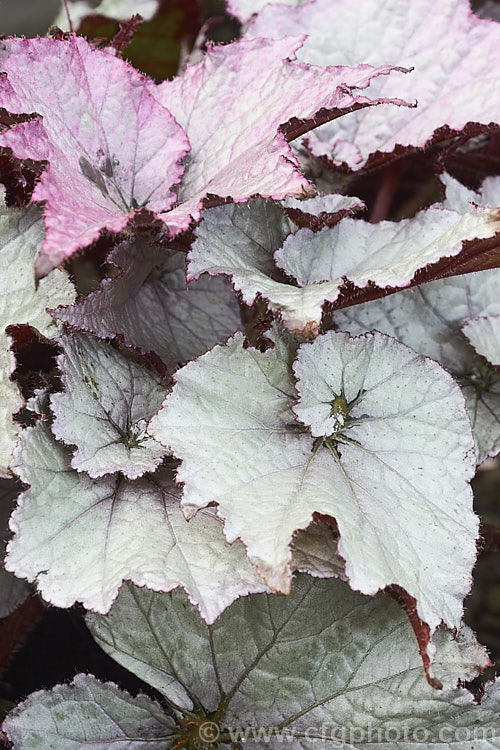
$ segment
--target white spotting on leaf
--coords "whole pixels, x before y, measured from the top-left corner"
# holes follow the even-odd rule
[[[297,422],[292,410],[297,398],[289,362],[292,356],[283,339],[275,337],[275,347],[263,353],[243,347],[243,336],[237,335],[224,347],[219,346],[175,373],[176,384],[150,425],[150,432],[182,460],[177,479],[184,483],[183,507],[190,513],[217,502],[229,542],[242,538],[249,556],[272,589],[288,593],[291,581],[289,545],[295,530],[308,526],[315,512],[335,518],[340,531],[339,552],[346,561],[346,572],[352,587],[370,595],[394,582],[416,598],[419,616],[434,629],[441,619],[453,627],[460,623],[463,599],[470,587],[478,526],[468,482],[476,469],[470,424],[460,388],[440,366],[388,337],[378,334],[352,339],[346,334],[331,332],[300,348],[295,368],[300,398],[294,409],[305,426]]]
[[[55,417],[51,430],[57,439],[77,447],[70,465],[79,471],[84,471],[94,478],[120,471],[130,479],[135,479],[147,472],[154,471],[167,452],[145,432],[149,421],[160,406],[166,392],[158,377],[147,369],[125,357],[106,343],[84,334],[62,335],[58,340],[64,351],[57,359],[65,391],[51,395],[50,404]]]
[[[179,252],[170,253],[166,249],[155,247],[138,239],[122,244],[109,255],[108,262],[121,270],[112,278],[104,279],[96,292],[92,293],[83,301],[68,307],[52,311],[55,318],[81,330],[87,330],[100,337],[118,337],[126,346],[135,347],[145,353],[154,352],[172,371],[180,364],[199,356],[218,343],[222,343],[242,326],[239,305],[229,282],[221,277],[213,278],[206,276],[187,285],[185,275],[185,255]]]
[[[244,747],[262,749],[264,736],[257,730],[269,728],[265,746],[274,749],[285,745],[295,750],[311,750],[339,746],[341,730],[355,729],[348,745],[356,750],[366,747],[367,739],[376,748],[411,748],[417,740],[424,750],[430,750],[458,730],[468,729],[470,734],[462,742],[460,733],[452,745],[459,750],[468,750],[473,739],[477,750],[499,749],[498,714],[500,707],[499,683],[487,687],[481,706],[474,702],[473,696],[463,687],[457,687],[457,680],[473,679],[488,663],[488,656],[468,627],[462,625],[455,635],[442,629],[434,635],[435,666],[443,685],[443,691],[433,690],[426,682],[417,647],[406,614],[383,593],[371,600],[354,592],[344,582],[298,576],[287,598],[261,594],[237,601],[210,627],[203,623],[181,592],[161,596],[126,585],[107,617],[89,614],[86,621],[99,645],[118,662],[160,691],[172,707],[188,715],[197,714],[200,704],[208,715],[217,712],[222,742],[232,729],[234,748],[245,738]],[[479,730],[489,730],[483,740]]]
[[[77,674],[70,684],[57,685],[50,690],[41,690],[32,694],[9,713],[2,727],[16,750],[94,750],[104,750],[111,747],[122,747],[128,750],[142,750],[146,745],[149,750],[164,750],[171,746],[175,725],[171,717],[167,716],[161,707],[147,696],[141,693],[133,697],[113,683],[102,683],[91,675]]]
[[[204,272],[230,275],[236,289],[240,291],[245,302],[251,304],[259,293],[264,297],[273,311],[279,314],[287,328],[314,334],[318,332],[325,301],[335,302],[348,281],[362,289],[373,283],[380,288],[408,286],[418,270],[447,256],[458,255],[466,240],[490,238],[500,231],[500,216],[498,210],[466,204],[460,211],[438,205],[421,211],[414,217],[397,222],[386,221],[373,224],[358,219],[345,218],[333,227],[325,227],[316,233],[306,227],[290,234],[287,222],[276,205],[257,200],[243,205],[227,205],[205,211],[189,255],[188,277],[195,278]],[[278,275],[283,271],[295,280],[295,285],[286,282]]]
[[[75,291],[66,274],[57,270],[36,285],[33,268],[34,261],[44,236],[43,223],[40,213],[37,209],[12,209],[5,206],[5,189],[0,185],[0,263],[2,270],[0,279],[0,476],[8,476],[8,468],[17,438],[18,428],[11,416],[20,409],[24,402],[16,384],[11,381],[11,375],[15,367],[15,360],[10,348],[10,339],[4,331],[7,326],[15,324],[30,324],[46,337],[53,337],[60,327],[46,312],[47,305],[70,304],[75,299]]]

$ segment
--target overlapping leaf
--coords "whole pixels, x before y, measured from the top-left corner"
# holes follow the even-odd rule
[[[463,327],[463,331],[475,350],[494,366],[500,366],[500,315],[494,316],[480,317],[467,321]]]
[[[33,264],[43,238],[43,226],[39,212],[35,209],[22,210],[5,208],[4,190],[0,187],[0,257],[2,272],[0,279],[0,475],[6,477],[18,430],[11,417],[24,403],[17,387],[9,378],[15,367],[15,361],[10,349],[10,340],[4,329],[11,324],[30,324],[48,338],[57,334],[58,326],[45,311],[48,305],[72,303],[75,294],[72,284],[64,273],[58,270],[54,271],[50,278],[44,279],[36,286],[34,277]]]
[[[214,509],[208,509],[188,523],[180,509],[179,498],[180,489],[175,486],[170,468],[162,469],[153,476],[130,481],[112,475],[96,481],[71,469],[69,451],[53,440],[45,424],[24,431],[12,466],[29,488],[21,497],[10,524],[15,536],[8,546],[7,569],[37,584],[44,598],[60,607],[67,607],[80,600],[86,608],[104,612],[108,610],[123,580],[128,579],[156,590],[167,591],[180,585],[185,587],[205,618],[211,621],[238,596],[267,588],[246,558],[244,547],[239,543],[230,546],[225,539]]]
[[[208,210],[196,231],[197,238],[189,254],[188,276],[194,279],[202,272],[228,274],[246,302],[252,303],[258,293],[268,301],[271,309],[279,314],[289,329],[317,333],[321,321],[323,304],[338,298],[347,281],[359,288],[376,285],[381,288],[397,288],[409,285],[418,269],[423,268],[445,256],[454,256],[460,252],[465,241],[494,236],[500,229],[499,210],[469,205],[459,211],[436,205],[400,222],[380,222],[376,224],[346,218],[333,227],[325,227],[316,233],[305,227],[285,239],[287,226],[277,207],[262,201],[255,201],[243,206],[229,205]],[[287,284],[276,275],[280,270],[296,280],[296,285]]]
[[[0,47],[0,70],[7,74],[0,79],[0,105],[12,113],[37,113],[41,117],[33,117],[0,133],[0,145],[11,148],[15,157],[49,162],[33,194],[34,201],[44,201],[47,235],[36,263],[38,275],[44,275],[75,251],[92,243],[105,228],[115,232],[122,230],[138,208],[145,206],[152,211],[167,210],[176,201],[171,186],[179,180],[183,170],[178,162],[188,149],[187,137],[169,112],[164,109],[150,92],[148,82],[124,61],[105,52],[93,50],[83,38],[72,37],[67,40],[45,39],[5,39]]]
[[[96,750],[122,745],[129,750],[141,750],[146,742],[149,750],[163,750],[171,746],[175,725],[171,718],[166,715],[159,705],[143,694],[133,697],[120,689],[113,682],[101,683],[90,675],[78,674],[70,684],[55,686],[52,690],[35,692],[15,708],[4,722],[3,728],[16,750],[47,750],[52,747],[61,750],[74,750],[81,748]]]
[[[171,369],[204,353],[215,344],[223,342],[241,326],[241,321],[238,302],[228,282],[221,278],[203,277],[187,286],[185,278],[185,259],[182,253],[173,254],[138,240],[123,244],[112,252],[109,261],[121,270],[113,279],[105,279],[97,292],[90,294],[84,301],[69,307],[53,311],[54,317],[78,329],[90,331],[98,336],[110,338],[118,336],[125,345],[137,348],[146,353],[154,351]]]
[[[500,315],[500,300],[498,292],[500,281],[500,271],[493,269],[436,281],[378,300],[345,309],[335,314],[335,322],[342,329],[355,335],[375,329],[394,336],[417,351],[436,359],[458,379],[462,386],[473,426],[479,463],[500,451],[500,376],[477,356],[466,335],[472,320]],[[456,181],[446,176],[446,205],[462,211],[469,199],[481,205],[498,205],[500,201],[500,178],[487,180],[478,194],[467,190]]]
[[[299,60],[318,65],[356,64],[364,62],[374,65],[388,62],[414,68],[412,74],[402,79],[391,78],[374,82],[372,88],[377,94],[389,98],[396,95],[408,101],[418,101],[415,109],[382,108],[358,113],[337,123],[327,125],[311,137],[309,144],[314,154],[324,156],[336,162],[345,162],[354,170],[403,150],[420,148],[448,137],[452,132],[461,131],[470,123],[479,123],[485,126],[500,121],[497,69],[500,44],[500,24],[477,19],[471,12],[468,0],[443,0],[437,4],[431,0],[390,0],[382,4],[368,0],[316,0],[300,7],[288,7],[282,4],[267,4],[246,33],[246,38],[263,37],[279,38],[300,33],[308,36],[298,55]]]
[[[84,471],[94,478],[120,471],[130,479],[135,479],[147,472],[154,471],[165,455],[165,450],[145,432],[149,420],[158,409],[165,395],[165,389],[156,375],[121,355],[108,344],[84,335],[62,336],[59,340],[64,352],[57,358],[65,391],[51,396],[51,407],[55,417],[52,428],[55,437],[68,445],[77,446],[70,465],[79,471]]]
[[[229,540],[243,539],[249,556],[273,590],[288,592],[291,579],[289,546],[294,530],[307,527],[315,511],[336,518],[340,534],[338,551],[346,561],[346,573],[353,587],[370,594],[395,582],[417,600],[419,616],[433,628],[442,620],[455,626],[461,619],[462,601],[469,588],[477,531],[468,482],[476,468],[472,437],[462,394],[453,380],[438,365],[379,333],[351,340],[347,334],[330,333],[299,349],[297,373],[300,377],[301,402],[295,409],[313,430],[299,424],[291,411],[297,397],[289,364],[290,354],[282,341],[264,354],[242,347],[243,337],[238,335],[224,347],[218,347],[175,373],[176,385],[148,429],[182,461],[177,478],[184,483],[183,506],[191,512],[216,502]],[[305,417],[306,398],[318,399],[321,412],[331,413],[334,423],[322,430]]]
[[[201,62],[187,68],[182,76],[163,83],[154,91],[159,100],[174,116],[187,133],[191,147],[179,194],[180,205],[170,212],[160,214],[172,233],[186,228],[192,219],[198,220],[202,203],[206,197],[215,196],[219,203],[230,198],[237,202],[245,201],[257,194],[278,199],[291,195],[299,197],[312,191],[311,185],[300,172],[299,164],[286,142],[319,125],[316,114],[321,113],[322,121],[333,119],[354,109],[379,103],[403,104],[402,100],[372,99],[357,92],[366,88],[373,78],[390,73],[395,69],[385,64],[375,68],[362,64],[354,68],[341,67],[321,68],[294,62],[295,53],[301,47],[302,37],[274,41],[258,39],[209,48]]]
[[[399,747],[410,748],[416,740],[426,750],[453,737],[453,744],[462,750],[471,746],[495,748],[500,746],[497,717],[500,700],[498,684],[490,685],[480,707],[464,688],[457,688],[457,679],[473,678],[488,662],[487,655],[464,625],[454,637],[444,630],[435,635],[436,667],[445,688],[436,692],[426,683],[408,623],[396,604],[382,595],[373,600],[352,592],[342,581],[316,581],[300,575],[288,597],[258,595],[238,601],[208,628],[180,592],[160,596],[126,585],[107,617],[88,615],[87,622],[99,645],[120,663],[154,686],[200,732],[213,730],[205,746],[214,747],[209,740],[222,742],[224,747],[235,748],[243,744],[251,748],[287,746],[307,750],[347,743],[354,748],[364,748],[368,741],[377,747],[395,746],[395,732]],[[177,730],[177,741],[182,738],[182,719]]]

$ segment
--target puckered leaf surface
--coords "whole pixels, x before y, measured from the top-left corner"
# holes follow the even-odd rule
[[[397,605],[382,594],[371,600],[351,591],[345,583],[331,580],[319,581],[300,575],[288,597],[257,595],[237,601],[210,628],[205,625],[180,592],[161,596],[126,585],[106,618],[90,614],[86,621],[100,646],[120,663],[152,684],[189,717],[215,714],[211,728],[215,736],[229,747],[272,748],[287,747],[310,750],[348,743],[351,748],[364,748],[368,741],[377,747],[410,749],[416,742],[426,750],[454,738],[453,747],[464,750],[472,745],[481,750],[499,747],[498,718],[500,695],[498,684],[490,685],[480,707],[464,688],[456,688],[457,680],[475,676],[489,661],[468,627],[462,626],[455,638],[444,630],[435,634],[436,668],[445,688],[441,691],[432,690],[425,679],[409,624]],[[464,729],[469,729],[468,739],[463,739]],[[482,741],[480,730],[489,730]]]
[[[88,15],[100,15],[119,20],[129,20],[133,15],[138,14],[146,21],[150,21],[158,9],[161,0],[102,0],[97,3],[91,0],[68,0],[68,8],[74,30],[77,29],[81,20]],[[69,31],[68,19],[65,8],[62,6],[53,24],[66,31]]]
[[[308,36],[297,56],[300,61],[318,65],[356,65],[363,62],[376,66],[387,62],[415,69],[409,76],[374,81],[370,88],[378,95],[389,98],[396,96],[419,104],[415,109],[383,108],[357,113],[336,123],[328,124],[312,135],[309,144],[314,154],[328,157],[337,163],[346,162],[353,170],[362,167],[378,152],[388,155],[400,148],[415,149],[448,137],[451,131],[460,131],[469,123],[488,124],[500,121],[498,82],[495,75],[500,45],[500,24],[479,19],[472,14],[468,0],[444,0],[438,4],[430,0],[390,0],[382,4],[371,0],[316,0],[301,7],[267,4],[246,33],[246,38],[263,37],[279,38],[300,33]]]
[[[216,344],[223,342],[241,326],[239,305],[230,284],[224,279],[205,276],[187,286],[185,278],[185,256],[181,253],[169,254],[166,250],[138,241],[124,243],[112,252],[108,260],[122,270],[112,279],[105,279],[98,290],[83,301],[72,306],[52,311],[55,318],[81,330],[90,331],[98,336],[110,338],[118,336],[125,345],[137,348],[146,353],[155,352],[171,369],[204,353]]]
[[[30,589],[26,582],[17,578],[3,568],[3,561],[5,553],[6,541],[8,537],[8,520],[13,508],[13,501],[18,493],[18,488],[12,483],[0,480],[0,618],[6,617],[12,612],[25,600],[29,593]]]
[[[215,502],[224,520],[227,540],[243,539],[249,556],[272,589],[288,592],[291,580],[289,543],[295,530],[307,527],[315,511],[336,519],[340,533],[339,552],[346,561],[346,573],[353,587],[371,595],[389,584],[398,584],[417,600],[419,616],[433,628],[442,619],[450,625],[459,623],[475,554],[477,520],[472,511],[469,481],[475,470],[475,460],[470,424],[459,387],[438,365],[379,333],[351,340],[347,334],[329,333],[300,348],[297,366],[301,399],[295,410],[307,425],[313,424],[313,436],[295,420],[292,409],[297,397],[289,364],[290,353],[280,339],[266,354],[243,348],[243,337],[239,334],[224,347],[218,347],[175,373],[176,385],[148,429],[182,461],[177,478],[184,483],[183,506],[191,512]],[[326,427],[305,414],[319,408]],[[334,435],[328,432],[334,421],[337,426]]]
[[[51,430],[57,439],[77,447],[70,465],[79,471],[84,471],[94,478],[119,471],[131,480],[155,469],[165,455],[165,450],[145,432],[150,418],[156,413],[165,395],[165,389],[156,375],[126,358],[108,344],[78,333],[73,336],[62,336],[59,340],[64,352],[57,358],[65,391],[51,396],[51,407],[55,417]]]
[[[45,336],[52,337],[57,333],[58,325],[46,312],[46,307],[56,304],[69,304],[74,301],[75,291],[66,274],[58,270],[54,271],[48,279],[42,279],[36,287],[33,264],[43,238],[43,226],[40,214],[34,207],[27,210],[6,208],[4,198],[4,189],[0,186],[0,264],[2,269],[0,279],[0,476],[8,476],[8,468],[16,440],[18,429],[11,416],[21,408],[23,400],[16,385],[11,381],[10,376],[15,368],[15,361],[10,349],[10,340],[4,329],[11,324],[30,324]]]
[[[494,316],[480,317],[467,321],[463,327],[463,331],[475,350],[493,365],[500,366],[500,315]]]
[[[79,248],[89,245],[98,237],[101,230],[121,231],[139,207],[145,206],[152,211],[167,210],[176,199],[171,187],[181,177],[182,169],[178,162],[188,149],[187,137],[168,111],[161,106],[149,90],[150,84],[126,62],[105,52],[92,49],[82,37],[72,37],[68,40],[44,39],[5,39],[0,50],[0,70],[7,74],[0,81],[0,105],[12,113],[37,113],[41,116],[13,126],[0,134],[0,145],[10,147],[15,157],[49,162],[33,194],[33,201],[45,201],[45,221],[47,235],[36,263],[38,275],[44,275]]]
[[[477,356],[466,335],[469,323],[475,319],[500,315],[500,298],[498,292],[500,281],[500,271],[496,269],[439,280],[374,301],[347,308],[335,313],[335,322],[341,329],[357,335],[365,331],[375,329],[395,337],[415,350],[438,361],[458,379],[465,395],[475,438],[478,463],[500,451],[500,376]],[[457,210],[463,210],[471,199],[478,205],[500,205],[500,178],[486,180],[480,192],[476,193],[465,188],[449,176],[445,176],[446,194],[445,205]]]
[[[311,185],[300,172],[299,164],[286,142],[317,126],[316,114],[321,113],[323,121],[337,117],[354,109],[379,103],[368,96],[360,95],[358,91],[367,87],[373,78],[393,71],[390,65],[323,68],[300,64],[292,61],[304,38],[298,37],[275,41],[260,39],[210,47],[200,62],[187,68],[184,74],[155,88],[155,96],[174,116],[187,133],[191,147],[179,194],[181,205],[162,217],[172,233],[187,227],[192,219],[198,220],[203,199],[210,195],[242,202],[257,194],[278,199],[291,195],[298,197],[311,192]],[[404,104],[400,99],[394,99],[393,104]]]
[[[78,600],[87,608],[102,612],[108,610],[124,578],[162,592],[183,585],[206,619],[211,621],[238,596],[267,588],[247,559],[243,544],[227,544],[214,508],[208,509],[187,523],[179,506],[180,489],[175,485],[171,469],[164,468],[152,476],[129,481],[112,476],[96,480],[70,469],[70,453],[53,439],[44,423],[24,431],[12,467],[30,487],[20,498],[18,507],[11,518],[11,527],[15,534],[8,546],[7,569],[36,583],[44,598],[57,606],[68,607]]]
[[[77,674],[70,685],[56,685],[51,691],[39,691],[32,694],[9,714],[2,727],[16,750],[78,750],[105,750],[111,747],[122,747],[128,750],[140,750],[145,747],[151,750],[163,750],[170,747],[175,726],[171,718],[166,715],[159,705],[143,694],[133,697],[110,682],[102,683],[90,675]]]
[[[435,206],[420,212],[414,217],[397,222],[386,221],[373,224],[360,220],[345,218],[334,227],[325,227],[317,233],[306,227],[285,238],[287,225],[277,208],[262,201],[255,201],[243,206],[232,205],[217,207],[206,211],[196,232],[197,238],[189,254],[188,277],[196,277],[205,270],[212,274],[223,273],[231,276],[235,287],[250,304],[259,293],[267,300],[272,310],[279,314],[289,329],[318,333],[324,301],[335,302],[347,280],[359,288],[374,284],[381,288],[395,288],[408,286],[417,271],[445,256],[454,256],[460,252],[465,241],[495,236],[500,229],[500,217],[497,209],[466,205],[461,211]],[[295,286],[276,279],[277,267],[298,282]]]

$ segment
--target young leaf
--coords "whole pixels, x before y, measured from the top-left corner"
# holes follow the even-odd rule
[[[24,431],[12,467],[30,488],[20,497],[18,507],[11,518],[11,528],[16,534],[8,546],[7,569],[37,584],[44,598],[59,607],[68,607],[78,600],[87,608],[102,612],[108,610],[124,578],[162,592],[183,585],[206,619],[211,622],[238,596],[267,588],[247,559],[243,544],[227,544],[215,509],[209,508],[188,523],[181,510],[179,500],[180,490],[174,482],[171,468],[163,468],[154,475],[131,481],[112,476],[94,480],[71,469],[69,452],[52,438],[44,422]]]
[[[329,332],[311,344],[300,347],[296,366],[300,399],[294,410],[313,432],[296,421],[291,410],[296,400],[289,353],[282,340],[264,354],[243,347],[243,336],[237,335],[224,347],[218,347],[175,373],[176,385],[148,429],[182,461],[177,478],[184,483],[183,507],[191,512],[217,502],[228,540],[242,539],[250,557],[272,589],[288,593],[291,579],[289,543],[295,530],[306,527],[315,512],[335,518],[340,531],[339,552],[346,561],[346,572],[352,587],[370,595],[394,582],[417,600],[419,616],[433,628],[442,620],[455,627],[461,619],[462,601],[469,588],[478,522],[472,511],[472,498],[468,481],[474,473],[475,461],[470,424],[459,387],[438,365],[380,333],[351,339],[347,334]]]
[[[500,330],[500,315],[494,316],[480,317],[467,321],[464,325],[462,330],[470,342],[477,352],[495,366],[500,366],[500,340],[499,336]]]
[[[91,675],[77,674],[69,685],[57,685],[51,690],[35,692],[13,710],[4,721],[2,728],[16,750],[47,750],[55,748],[59,750],[101,750],[112,747],[125,747],[129,750],[140,750],[146,745],[149,750],[164,750],[171,745],[172,737],[176,727],[172,719],[166,715],[159,705],[143,694],[134,697],[119,689],[113,682],[101,683]]]
[[[458,255],[467,240],[488,238],[500,231],[499,210],[469,205],[459,212],[437,205],[419,212],[416,216],[397,222],[384,221],[374,224],[360,220],[346,218],[333,227],[325,227],[317,232],[304,228],[287,237],[282,247],[278,249],[285,237],[286,225],[277,208],[257,200],[243,206],[232,205],[219,207],[206,211],[196,232],[197,238],[189,254],[188,278],[195,278],[202,272],[230,274],[237,290],[241,291],[244,301],[251,304],[259,293],[267,300],[272,310],[279,313],[285,325],[291,330],[317,334],[325,301],[334,302],[348,282],[358,288],[396,288],[408,286],[418,270],[446,256]],[[298,287],[273,279],[277,272],[272,260],[272,254],[278,268],[297,280]]]
[[[51,311],[55,318],[81,330],[90,331],[100,337],[112,338],[116,336],[127,346],[134,347],[145,353],[154,352],[171,369],[204,353],[216,344],[223,342],[241,326],[239,305],[230,285],[225,279],[204,277],[188,285],[185,279],[185,259],[183,253],[170,253],[141,241],[125,242],[113,251],[107,260],[121,270],[111,279],[104,279],[99,289],[84,300],[69,307]]]
[[[390,98],[396,95],[418,105],[415,109],[383,108],[362,112],[323,127],[309,138],[309,146],[315,155],[325,157],[337,163],[346,162],[351,169],[374,165],[398,153],[425,147],[448,138],[469,124],[487,126],[500,120],[499,98],[493,94],[492,71],[496,64],[500,42],[500,27],[498,23],[483,21],[472,15],[468,0],[441,0],[438,5],[432,0],[390,0],[382,5],[372,0],[316,0],[300,7],[288,7],[282,4],[267,4],[245,34],[245,38],[283,37],[306,33],[307,37],[297,56],[300,61],[318,65],[354,65],[365,62],[375,66],[388,62],[414,69],[410,76],[375,80],[370,88],[377,95]],[[439,60],[434,52],[440,50]]]
[[[3,562],[8,534],[8,520],[13,508],[13,501],[18,493],[18,488],[12,483],[0,481],[0,618],[6,617],[14,611],[26,598],[30,592],[30,588],[25,581],[19,579],[4,569]]]
[[[179,195],[180,205],[168,213],[161,214],[171,233],[185,229],[192,220],[198,221],[204,199],[212,195],[220,204],[229,198],[237,202],[247,201],[256,194],[277,199],[290,195],[298,197],[312,192],[313,188],[301,173],[298,163],[287,142],[326,121],[363,107],[380,103],[405,104],[399,99],[374,99],[359,94],[358,90],[366,88],[374,77],[388,74],[395,69],[386,64],[376,68],[362,64],[355,68],[337,67],[324,69],[294,62],[295,52],[302,46],[303,36],[276,41],[259,39],[209,47],[201,62],[187,68],[182,76],[162,83],[154,90],[158,99],[174,116],[187,133],[191,146],[189,161],[186,166]]]
[[[0,281],[0,476],[8,476],[8,467],[17,438],[18,428],[11,417],[23,406],[23,400],[16,385],[9,379],[15,367],[15,361],[10,349],[10,339],[5,333],[5,328],[12,324],[29,324],[45,336],[52,337],[58,332],[58,325],[45,311],[48,305],[71,304],[75,297],[75,291],[66,274],[58,270],[54,271],[48,279],[42,279],[36,286],[33,271],[33,263],[43,239],[43,225],[39,212],[35,208],[25,209],[10,209],[5,206],[4,188],[0,186],[0,261],[2,269]]]
[[[333,226],[343,217],[352,215],[365,209],[366,205],[359,198],[336,194],[328,194],[307,199],[286,198],[281,203],[287,216],[299,227],[306,226],[316,231],[325,226]]]
[[[71,461],[72,468],[86,472],[93,478],[120,471],[130,479],[135,479],[147,472],[154,471],[167,452],[145,432],[150,418],[156,413],[165,395],[165,389],[156,375],[123,356],[108,344],[80,334],[72,336],[62,336],[59,340],[64,352],[57,358],[64,386],[64,392],[52,395],[50,402],[55,417],[52,428],[55,437],[68,445],[75,445],[77,449]]]
[[[355,593],[339,580],[318,581],[299,575],[289,596],[256,595],[233,604],[212,626],[206,627],[181,592],[161,596],[126,585],[106,618],[90,614],[86,621],[99,645],[118,662],[155,686],[198,730],[201,741],[211,728],[213,741],[227,747],[276,748],[284,746],[304,750],[339,746],[342,742],[358,750],[369,744],[382,748],[396,746],[394,734],[397,730],[397,747],[410,748],[416,740],[426,750],[455,736],[454,729],[470,729],[465,741],[457,731],[454,747],[464,750],[477,738],[477,746],[498,748],[499,684],[490,685],[480,707],[464,688],[457,688],[457,680],[474,677],[489,661],[470,629],[463,625],[455,637],[442,629],[435,635],[436,667],[445,688],[435,691],[426,682],[408,622],[396,603],[381,594],[372,600]],[[180,745],[187,720],[179,720],[175,739]],[[199,746],[215,748],[209,741]]]
[[[0,81],[0,105],[12,113],[37,113],[41,116],[12,126],[0,133],[0,145],[10,147],[14,155],[21,159],[43,160],[49,163],[33,193],[33,201],[43,202],[47,235],[35,265],[38,275],[45,275],[76,250],[92,243],[103,229],[117,232],[124,228],[137,209],[144,206],[153,212],[167,210],[176,200],[171,188],[179,179],[183,170],[178,162],[188,149],[187,137],[169,112],[164,109],[150,92],[148,81],[122,60],[106,52],[92,49],[82,37],[71,37],[67,40],[45,39],[4,39],[0,51],[0,69],[7,74]]]

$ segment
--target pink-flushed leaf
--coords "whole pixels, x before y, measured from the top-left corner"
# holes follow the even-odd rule
[[[404,104],[400,99],[374,99],[369,95],[361,95],[357,90],[366,88],[372,79],[395,70],[391,65],[323,68],[295,63],[295,54],[303,42],[304,36],[274,41],[259,39],[208,48],[202,61],[187,68],[183,76],[163,83],[154,90],[159,100],[174,116],[187,133],[191,147],[179,194],[180,205],[170,212],[161,214],[171,233],[185,229],[193,219],[198,220],[202,203],[207,196],[217,196],[220,203],[228,198],[241,203],[254,195],[281,199],[289,195],[299,197],[312,192],[311,184],[302,174],[288,142],[319,125],[354,110],[379,103]]]
[[[37,275],[45,275],[75,251],[92,243],[104,228],[116,232],[123,229],[137,210],[143,206],[154,212],[167,210],[176,200],[171,186],[178,181],[183,171],[179,161],[189,148],[187,138],[170,113],[163,108],[151,93],[148,81],[124,61],[106,52],[92,49],[83,38],[71,37],[67,40],[45,39],[4,39],[0,46],[0,106],[12,113],[38,113],[38,117],[16,124],[0,133],[0,145],[11,149],[15,157],[49,162],[33,194],[33,201],[45,203],[46,237],[36,263]]]
[[[204,353],[216,344],[224,341],[242,326],[239,305],[229,282],[221,277],[213,278],[206,276],[187,285],[185,275],[185,257],[183,253],[172,253],[139,240],[124,243],[110,253],[108,262],[120,269],[117,275],[103,280],[98,290],[79,303],[52,311],[53,317],[78,329],[91,332],[102,338],[118,337],[127,346],[136,348],[145,353],[154,352],[170,370]]]
[[[382,3],[371,0],[315,0],[300,8],[271,4],[263,9],[246,33],[246,38],[263,37],[279,38],[299,33],[309,35],[298,55],[300,61],[318,65],[356,65],[361,62],[377,66],[383,63],[415,68],[412,74],[397,80],[392,77],[374,82],[371,87],[375,95],[386,97],[398,96],[408,101],[418,101],[416,109],[386,108],[356,113],[352,117],[327,125],[311,136],[309,145],[315,155],[324,156],[338,164],[343,162],[355,170],[399,151],[424,147],[434,141],[448,138],[451,132],[462,131],[470,122],[487,126],[500,121],[500,89],[497,71],[500,60],[500,24],[479,19],[472,14],[468,0],[388,0]]]

